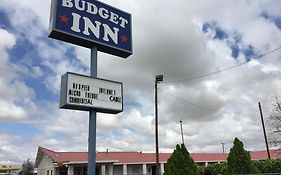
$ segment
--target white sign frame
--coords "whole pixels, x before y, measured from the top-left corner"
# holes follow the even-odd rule
[[[97,78],[94,78],[89,76],[68,72],[62,76],[61,81],[60,104],[60,108],[87,111],[94,110],[97,112],[116,114],[123,111],[123,83],[119,82]]]

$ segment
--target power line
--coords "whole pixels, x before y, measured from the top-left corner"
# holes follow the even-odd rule
[[[158,87],[159,91],[160,90],[166,94],[167,94],[175,98],[180,101],[182,101],[182,102],[193,106],[199,108],[209,111],[221,113],[228,113],[226,112],[237,113],[235,114],[239,113],[242,113],[249,112],[249,110],[233,111],[229,111],[217,109],[212,108],[197,104],[194,103],[181,98],[165,90]]]
[[[205,74],[199,75],[194,77],[182,79],[176,80],[169,80],[162,83],[172,83],[176,82],[189,81],[197,79],[199,79],[210,76],[216,74],[232,69],[243,65],[250,62],[254,60],[256,60],[260,58],[275,52],[281,49],[281,46],[275,49],[260,55],[252,59],[251,59],[248,61],[243,62],[230,67],[225,68],[220,70]]]
[[[204,109],[210,111],[218,111],[218,109],[214,109],[210,108],[200,105],[190,102],[174,95],[163,89],[160,88],[158,89],[171,96],[172,96],[177,99],[185,103],[189,103],[187,104],[194,106],[198,108]]]

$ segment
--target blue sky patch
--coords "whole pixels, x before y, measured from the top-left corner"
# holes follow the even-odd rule
[[[204,23],[202,28],[202,32],[207,33],[211,31],[215,33],[215,35],[213,35],[211,39],[216,40],[214,39],[222,40],[226,41],[227,44],[231,50],[231,55],[235,60],[239,56],[239,52],[240,53],[244,54],[247,61],[248,61],[256,56],[253,46],[249,45],[244,45],[246,44],[241,43],[242,37],[239,33],[235,32],[234,32],[230,35],[222,28],[215,22],[210,22],[212,23]],[[240,42],[240,46],[239,44]]]
[[[141,104],[137,103],[136,101],[132,101],[128,102],[125,101],[123,105],[124,105],[124,111],[130,111],[132,109],[137,108],[141,108]]]
[[[40,128],[36,126],[36,127],[30,124],[29,124],[14,122],[10,121],[12,122],[1,122],[0,125],[0,133],[5,134],[20,135],[22,137],[27,138],[31,138],[32,136],[41,132]]]
[[[202,30],[204,33],[208,33],[209,30],[213,31],[214,33],[215,31],[215,36],[214,34],[213,39],[216,39],[223,40],[227,38],[228,38],[228,37],[227,33],[214,22],[212,23],[204,23],[202,29]]]
[[[242,51],[245,56],[247,61],[250,61],[248,60],[252,59],[256,57],[256,54],[255,54],[253,46],[249,45],[249,46],[242,50]]]
[[[11,62],[13,63],[21,66],[29,71],[30,75],[22,75],[21,79],[22,78],[28,87],[32,87],[36,94],[36,99],[45,100],[52,100],[50,101],[58,100],[58,98],[56,94],[54,94],[47,89],[44,83],[44,77],[46,76],[40,77],[36,77],[32,74],[31,70],[34,65],[38,66],[42,69],[44,69],[44,66],[40,64],[41,60],[39,55],[38,54],[36,47],[26,39],[22,38],[23,39],[18,39],[17,43],[14,48],[9,51],[10,57]],[[43,70],[44,73],[48,70]]]
[[[210,28],[211,25],[208,23],[204,23],[202,29],[203,32],[206,33],[207,33],[209,28]]]
[[[232,51],[232,57],[236,59],[238,57],[239,53],[239,49],[237,45],[232,46],[230,47]]]
[[[277,27],[281,30],[281,17],[279,16],[270,16],[265,10],[261,15],[261,17],[266,18],[264,19],[271,20],[273,23],[274,21],[274,23],[276,26]]]
[[[0,10],[0,18],[1,20],[0,24],[0,28],[7,30],[10,30],[11,28],[11,27],[8,17],[4,12]]]
[[[274,19],[275,24],[281,31],[281,17],[277,17],[275,18]]]

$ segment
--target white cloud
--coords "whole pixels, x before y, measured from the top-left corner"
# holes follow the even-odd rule
[[[36,78],[40,77],[44,74],[42,69],[38,66],[34,66],[33,68],[32,66],[32,76],[36,77]]]
[[[0,37],[1,35],[0,48],[1,50],[13,47],[14,46],[16,41],[14,35],[3,29],[0,29]]]
[[[0,104],[0,120],[21,120],[27,118],[27,114],[23,108],[15,105],[15,104],[11,102],[3,101],[1,99]]]
[[[16,71],[12,68],[14,64],[10,62],[8,54],[6,49],[10,49],[15,45],[16,41],[14,35],[5,30],[0,29],[0,38],[4,38],[0,42],[0,58],[1,56],[0,63],[0,83],[1,81],[0,92],[1,97],[0,104],[1,102],[0,109],[0,120],[18,120],[27,119],[28,115],[23,106],[19,105],[23,103],[26,98],[32,98],[34,95],[33,91],[28,87],[26,86],[24,82],[17,80],[18,76]]]
[[[234,138],[239,136],[248,149],[263,149],[260,124],[257,112],[257,102],[261,101],[265,108],[269,108],[274,95],[280,95],[280,65],[279,52],[272,54],[231,70],[207,77],[190,81],[170,82],[166,81],[185,79],[219,70],[245,61],[245,53],[239,52],[237,59],[233,59],[230,44],[236,44],[241,48],[253,46],[255,52],[260,54],[281,46],[281,36],[280,29],[270,20],[264,18],[261,14],[265,11],[271,15],[280,17],[280,4],[276,1],[227,1],[222,0],[204,1],[187,1],[181,0],[176,2],[156,0],[152,2],[148,0],[138,1],[127,0],[121,1],[107,0],[107,2],[131,13],[133,17],[133,29],[134,53],[127,60],[101,53],[98,54],[98,77],[124,82],[124,91],[125,111],[118,116],[99,114],[97,121],[97,149],[103,151],[107,149],[112,150],[133,150],[154,151],[154,79],[156,74],[164,74],[164,83],[158,86],[163,90],[159,90],[159,131],[161,151],[171,151],[177,143],[181,142],[179,123],[180,118],[184,123],[184,136],[188,149],[192,152],[221,152],[221,142],[226,142],[229,149]],[[88,113],[65,110],[59,110],[58,102],[39,100],[35,102],[37,93],[28,87],[18,72],[22,72],[26,76],[30,72],[37,78],[42,78],[45,85],[54,94],[58,95],[61,75],[68,71],[88,74],[88,66],[90,61],[89,50],[68,44],[44,39],[47,31],[50,1],[39,2],[35,0],[7,1],[0,0],[0,9],[5,11],[8,15],[14,34],[2,29],[0,31],[0,80],[1,84],[0,89],[2,111],[0,117],[5,118],[23,119],[32,116],[32,120],[27,121],[41,127],[43,132],[33,136],[33,149],[40,145],[57,150],[87,150],[88,124]],[[22,36],[32,44],[39,58],[26,63],[25,67],[10,61],[7,50],[12,48]],[[212,39],[216,31],[202,33],[202,27],[204,23],[214,23],[227,33],[228,38],[224,40]],[[14,147],[7,138],[3,149],[8,150]],[[241,37],[240,41],[235,41],[237,36]]]
[[[11,166],[19,166],[25,161],[28,159],[34,159],[36,155],[36,150],[34,149],[29,149],[31,148],[35,148],[29,142],[29,140],[21,138],[22,137],[18,135],[8,134],[0,134],[0,165]],[[28,150],[30,151],[25,151]]]
[[[266,52],[266,51],[275,49],[279,46],[281,45],[281,40],[280,42],[281,36],[281,32],[273,22],[260,17],[260,18],[250,21],[245,28],[243,28],[242,32],[243,38],[243,42],[248,43],[261,52]],[[257,28],[259,30],[253,30],[253,28]]]

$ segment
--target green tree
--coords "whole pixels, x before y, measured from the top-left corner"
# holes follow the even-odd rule
[[[19,175],[32,175],[33,174],[34,166],[34,165],[29,159],[23,163],[22,165],[21,172],[20,170]]]
[[[181,144],[181,146],[179,145],[176,146],[176,148],[170,158],[169,158],[165,167],[165,171],[164,175],[196,175],[197,171],[197,169],[196,165],[191,157],[184,144]]]
[[[235,138],[233,147],[230,150],[230,152],[227,159],[228,168],[227,172],[230,174],[249,174],[254,173],[257,171],[251,159],[249,152],[244,149],[243,144],[238,138]]]
[[[273,159],[269,160],[266,160],[254,161],[255,166],[256,166],[260,173],[281,173],[281,159]]]
[[[222,163],[218,164],[219,163],[208,165],[207,169],[208,168],[211,169],[214,173],[214,175],[223,175],[227,174],[227,162]]]
[[[213,170],[215,169],[213,169],[209,166],[205,168],[204,171],[203,175],[216,175],[215,171]]]

